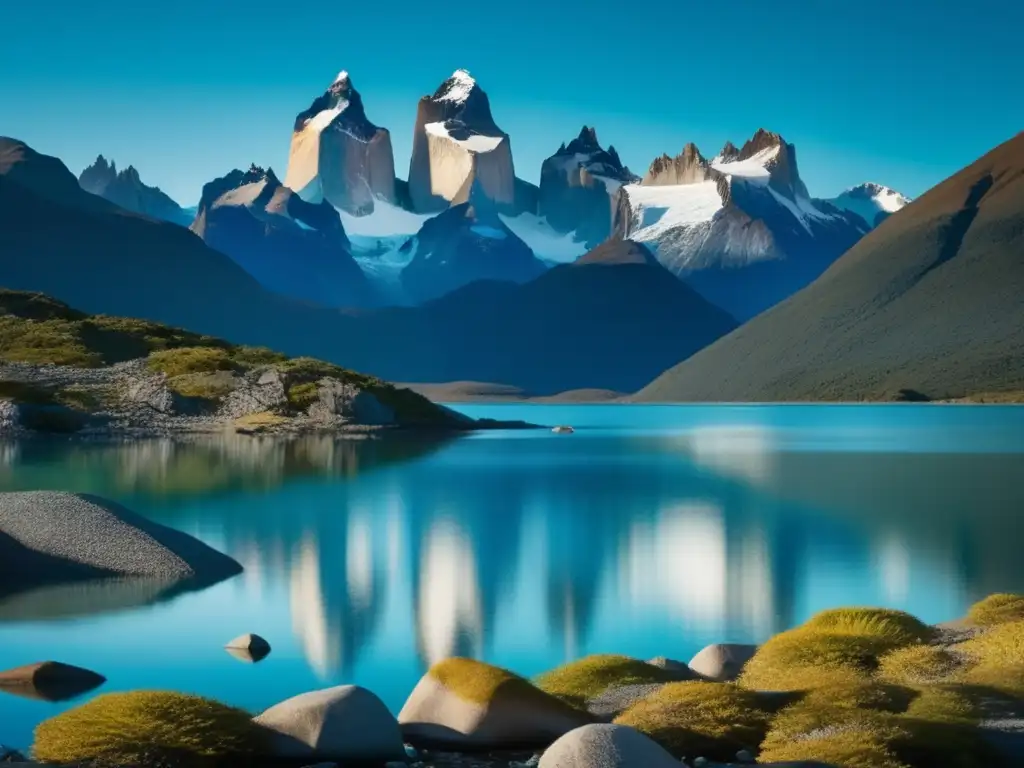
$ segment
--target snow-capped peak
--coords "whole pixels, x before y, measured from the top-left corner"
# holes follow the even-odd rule
[[[347,70],[341,70],[338,74],[332,84],[336,85],[339,84],[349,84],[349,74]]]
[[[457,69],[450,78],[443,83],[434,96],[435,101],[461,103],[465,102],[476,85],[476,81],[466,69]]]
[[[900,210],[911,202],[911,199],[892,189],[876,183],[868,182],[849,188],[836,197],[828,201],[833,205],[843,210],[847,210],[860,216],[871,226],[877,226],[884,218]]]

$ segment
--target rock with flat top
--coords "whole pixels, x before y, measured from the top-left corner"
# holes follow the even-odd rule
[[[720,682],[732,681],[738,678],[744,666],[753,656],[757,650],[757,646],[749,644],[713,644],[706,647],[693,657],[688,665],[691,670],[707,679]]]

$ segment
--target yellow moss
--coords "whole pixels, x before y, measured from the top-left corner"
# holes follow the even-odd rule
[[[149,354],[148,365],[150,369],[164,373],[170,378],[192,373],[203,373],[233,370],[238,366],[231,358],[228,350],[224,348],[204,346],[202,347],[183,347],[158,351]]]
[[[847,634],[863,635],[884,638],[896,644],[901,645],[925,641],[935,636],[935,630],[910,614],[897,610],[877,608],[838,608],[820,612],[804,623],[803,628]]]
[[[842,724],[828,723],[793,736],[784,731],[772,730],[763,743],[757,760],[762,763],[796,761],[820,761],[836,768],[910,768],[907,764],[901,761],[890,746],[900,734],[898,730],[883,722],[866,720],[859,723],[848,723]]]
[[[252,722],[248,713],[200,697],[161,691],[136,691],[102,695],[82,705],[40,723],[35,730],[34,758],[43,762],[64,764],[90,761],[98,765],[138,765],[156,762],[162,765],[204,766],[259,753],[265,748],[265,735]]]
[[[561,702],[540,690],[527,680],[505,669],[471,659],[455,657],[444,660],[432,666],[428,674],[465,700],[481,704],[489,703],[501,689],[502,693],[530,699],[543,699],[558,706],[564,706]]]
[[[755,748],[764,737],[771,714],[762,696],[729,683],[714,683],[699,681],[669,683],[650,696],[636,703],[615,719],[615,723],[633,727],[649,736],[677,756],[701,755],[711,759],[727,760],[733,758],[738,750]]]
[[[586,702],[598,696],[612,686],[649,683],[667,683],[678,679],[664,669],[630,657],[618,655],[599,654],[588,656],[545,673],[536,678],[536,684],[542,690],[578,707],[584,706]]]
[[[962,676],[966,682],[978,685],[990,686],[1011,695],[1024,697],[1024,620],[995,625],[982,634],[956,646],[955,650],[964,654],[971,665]]]
[[[914,645],[895,650],[880,658],[878,674],[880,678],[893,683],[911,685],[952,680],[964,664],[962,657],[940,646],[922,645]]]
[[[986,626],[1024,620],[1024,595],[1001,593],[996,593],[974,604],[968,611],[967,620],[971,623],[981,626]]]
[[[289,421],[286,417],[281,416],[268,411],[251,414],[237,418],[234,422],[234,426],[238,428],[255,430],[267,428],[279,425]]]
[[[977,710],[974,700],[974,693],[964,686],[954,685],[927,685],[916,690],[916,694],[904,712],[905,716],[910,719],[936,723],[976,723]]]

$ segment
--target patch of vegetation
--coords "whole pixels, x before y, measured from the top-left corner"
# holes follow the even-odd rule
[[[288,360],[287,356],[264,347],[240,346],[233,349],[232,354],[233,359],[242,367],[247,368],[256,367],[278,363]]]
[[[148,366],[152,370],[164,373],[171,379],[188,374],[235,370],[239,367],[226,349],[215,347],[184,347],[154,352],[149,357]]]
[[[928,684],[950,679],[963,665],[962,657],[940,646],[926,645],[914,645],[898,649],[883,656],[879,662],[879,677],[893,683],[908,685]]]
[[[304,412],[313,404],[318,401],[318,394],[319,388],[317,384],[312,382],[291,385],[287,391],[287,398],[290,406],[297,412]]]
[[[234,425],[236,429],[244,431],[257,432],[278,426],[289,421],[286,417],[267,411],[246,415],[235,420]]]
[[[499,695],[506,696],[522,701],[531,701],[541,706],[562,708],[566,711],[572,711],[564,703],[542,691],[527,680],[507,670],[474,660],[456,657],[444,660],[431,667],[428,674],[464,700],[479,704],[488,704]]]
[[[934,637],[936,633],[935,629],[925,624],[912,615],[902,611],[878,608],[853,607],[832,609],[820,612],[804,623],[803,628],[820,631],[883,637],[901,645],[914,642],[924,642]]]
[[[1016,621],[997,625],[980,635],[956,646],[955,650],[966,655],[970,665],[961,677],[965,682],[977,685],[986,686],[1010,696],[1024,699],[1024,621]]]
[[[633,727],[655,740],[677,757],[701,755],[714,760],[731,760],[739,749],[755,749],[767,732],[771,714],[760,695],[730,683],[715,683],[699,681],[669,683],[650,696],[634,704],[615,719],[615,723]]]
[[[231,372],[221,371],[210,373],[191,373],[179,375],[169,379],[166,383],[170,389],[185,397],[201,399],[214,403],[218,402],[237,387]]]
[[[103,695],[43,722],[36,728],[33,754],[36,759],[47,763],[74,764],[87,761],[98,766],[150,765],[204,767],[222,764],[245,764],[245,757],[265,751],[267,738],[262,730],[252,722],[248,713],[201,697],[163,691],[134,691]]]
[[[911,768],[898,758],[891,745],[905,734],[893,724],[892,718],[864,711],[851,712],[844,716],[840,713],[823,713],[819,719],[797,719],[795,715],[783,713],[777,718],[762,745],[758,758],[760,762],[820,761],[839,768]]]
[[[535,682],[540,689],[580,709],[585,709],[588,701],[598,696],[612,686],[648,683],[672,683],[676,678],[666,670],[627,656],[598,654],[585,657],[540,675]]]
[[[104,405],[107,393],[95,388],[88,388],[76,385],[72,385],[59,390],[54,396],[56,401],[70,408],[87,413],[101,409]]]
[[[1024,620],[1024,595],[1004,593],[997,593],[983,599],[972,605],[968,612],[967,617],[968,622],[980,626],[987,626]]]

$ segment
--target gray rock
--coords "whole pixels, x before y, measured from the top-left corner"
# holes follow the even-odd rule
[[[710,680],[721,682],[731,681],[737,679],[742,671],[743,667],[757,651],[757,646],[748,644],[713,644],[707,646],[691,659],[688,667],[698,674]]]
[[[318,400],[310,406],[308,413],[311,419],[326,425],[338,423],[351,423],[378,426],[395,424],[395,416],[393,410],[384,405],[371,393],[353,384],[342,382],[336,379],[325,378],[318,382]]]
[[[598,718],[611,720],[638,701],[652,695],[662,688],[664,684],[656,683],[637,683],[610,687],[597,696],[587,702],[587,710]]]
[[[345,685],[298,695],[273,706],[255,718],[255,722],[273,732],[273,753],[282,758],[319,758],[337,760],[402,760],[405,756],[403,741],[397,721],[375,694],[359,686]]]
[[[45,491],[0,493],[0,584],[17,583],[34,585],[88,578],[100,578],[120,575],[176,580],[192,579],[211,583],[239,573],[243,569],[237,562],[188,535],[146,519],[111,501],[90,495]]]
[[[680,763],[657,743],[635,729],[625,726],[609,724],[591,724],[570,731],[552,744],[542,755],[538,768],[679,768]]]
[[[131,377],[126,377],[123,390],[123,398],[128,403],[143,405],[163,415],[174,415],[181,412],[181,398],[167,386],[167,377],[163,374],[155,375],[139,375]]]
[[[663,656],[659,656],[649,660],[647,663],[665,670],[673,675],[678,681],[690,680],[700,678],[687,664]]]
[[[8,435],[18,433],[21,429],[21,408],[10,400],[0,399],[0,435]]]
[[[287,401],[285,380],[280,372],[273,368],[263,368],[251,372],[242,378],[237,388],[226,396],[220,410],[220,416],[234,419],[253,414],[270,411],[274,412],[286,405]]]

